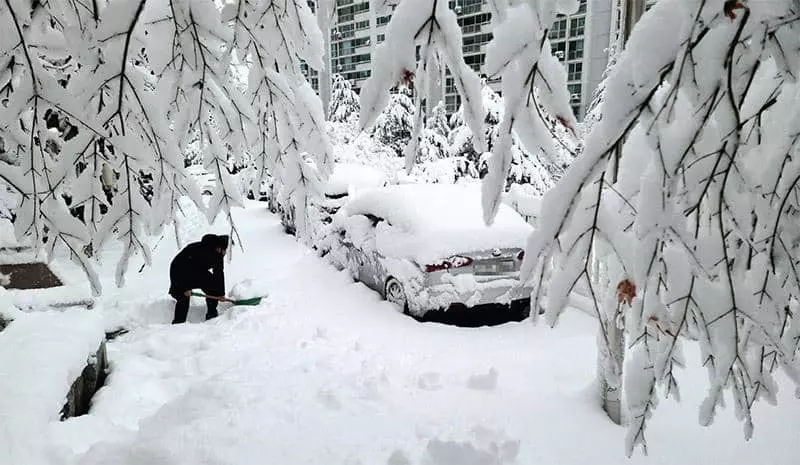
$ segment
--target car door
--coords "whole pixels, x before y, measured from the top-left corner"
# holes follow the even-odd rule
[[[383,261],[384,257],[380,254],[374,246],[374,242],[377,232],[378,226],[382,224],[384,225],[388,224],[384,219],[371,215],[367,215],[371,222],[371,228],[370,232],[373,246],[368,250],[361,250],[360,280],[374,290],[382,294],[387,277],[385,267]]]
[[[346,255],[347,267],[350,271],[353,278],[361,282],[370,288],[378,292],[383,292],[383,282],[381,256],[374,250],[375,226],[382,220],[371,215],[362,215],[369,220],[370,225],[368,229],[359,231],[360,237],[354,241],[347,237],[342,242],[346,249]],[[347,235],[351,237],[356,231],[349,231]]]

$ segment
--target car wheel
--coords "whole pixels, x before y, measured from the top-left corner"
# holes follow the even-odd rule
[[[396,278],[389,278],[386,283],[385,288],[384,296],[386,300],[401,309],[404,314],[408,314],[408,303],[406,295],[402,285]]]

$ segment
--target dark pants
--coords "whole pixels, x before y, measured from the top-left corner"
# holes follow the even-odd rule
[[[211,273],[206,273],[206,276],[197,276],[193,282],[192,289],[200,288],[205,294],[215,296],[222,296],[225,292],[213,281]],[[190,302],[190,298],[181,294],[172,294],[172,297],[176,299],[175,312],[172,324],[184,323],[187,318]],[[207,311],[206,320],[214,318],[218,316],[217,310],[218,300],[206,299]]]

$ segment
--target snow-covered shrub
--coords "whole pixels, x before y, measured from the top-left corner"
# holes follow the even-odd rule
[[[411,137],[415,110],[414,104],[411,98],[411,92],[406,86],[400,86],[396,93],[392,94],[385,110],[376,118],[374,128],[374,136],[383,144],[392,148],[398,156],[401,156]]]
[[[691,2],[659,0],[637,25],[606,82],[601,116],[588,133],[583,151],[554,189],[546,193],[541,221],[526,251],[524,272],[536,287],[531,301],[545,305],[547,322],[555,324],[576,284],[586,288],[600,322],[600,352],[626,351],[624,386],[617,359],[607,360],[605,376],[623,390],[628,410],[628,453],[638,445],[646,450],[645,430],[660,394],[679,395],[675,370],[686,362],[681,352],[687,338],[699,344],[702,364],[708,369],[709,390],[698,415],[703,426],[711,424],[727,390],[747,439],[753,434],[752,408],[760,401],[775,402],[778,385],[774,374],[779,369],[798,384],[798,356],[800,345],[800,275],[797,270],[800,248],[798,125],[800,18],[794,2]],[[605,280],[595,280],[592,255],[606,256]],[[626,344],[613,334],[624,330]],[[538,23],[548,25],[552,17],[545,15]]]
[[[301,61],[321,69],[323,52],[321,33],[306,0],[233,1],[218,9],[213,2],[150,0],[115,0],[87,4],[72,2],[39,2],[25,0],[0,4],[0,177],[22,198],[15,219],[15,232],[49,248],[66,247],[90,276],[94,292],[100,288],[83,248],[89,242],[97,249],[113,236],[124,243],[125,251],[117,269],[117,283],[121,286],[130,256],[139,252],[149,264],[149,235],[158,234],[178,214],[177,199],[188,193],[200,207],[204,205],[184,170],[186,145],[196,141],[206,169],[218,179],[206,211],[209,220],[241,203],[240,190],[228,171],[228,159],[251,156],[257,171],[254,182],[257,187],[268,170],[290,190],[292,201],[301,206],[309,183],[303,174],[302,152],[314,158],[325,176],[332,155],[326,138],[321,103],[301,72]],[[70,214],[64,194],[71,198],[71,208],[83,207],[82,221]],[[111,189],[104,181],[104,172],[115,173]]]
[[[360,110],[360,104],[358,95],[352,90],[350,82],[342,77],[340,74],[334,74],[332,82],[331,97],[329,107],[329,120],[335,122],[345,122],[357,117]]]

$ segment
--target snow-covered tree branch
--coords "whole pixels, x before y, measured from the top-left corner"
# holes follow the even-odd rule
[[[109,2],[3,2],[0,6],[0,139],[4,155],[0,167],[0,176],[21,198],[15,221],[16,232],[52,249],[63,244],[90,275],[96,293],[100,289],[83,246],[90,243],[97,249],[113,236],[124,243],[125,252],[117,270],[117,283],[121,286],[130,256],[140,252],[148,262],[149,236],[159,233],[177,213],[176,198],[188,194],[203,210],[207,208],[183,170],[183,154],[190,143],[205,154],[204,166],[218,181],[207,209],[209,221],[241,203],[240,184],[231,179],[232,165],[253,156],[258,172],[254,182],[259,183],[268,169],[291,192],[293,201],[300,206],[312,181],[306,177],[304,156],[316,162],[323,177],[327,173],[330,156],[321,104],[299,69],[302,60],[314,67],[322,66],[322,36],[306,1],[241,0],[219,8],[210,0],[113,0]],[[54,119],[69,122],[69,137],[47,121]],[[82,208],[81,220],[70,214],[63,196],[71,198],[70,209]]]
[[[372,75],[364,84],[361,91],[361,128],[371,127],[389,101],[389,90],[397,85],[415,83],[415,111],[413,129],[409,144],[405,147],[406,167],[409,172],[417,158],[417,151],[422,138],[426,120],[424,114],[428,97],[436,94],[434,87],[441,86],[440,77],[442,63],[449,69],[465,107],[464,119],[477,136],[473,144],[482,152],[484,145],[481,115],[480,78],[463,60],[461,32],[455,13],[450,10],[446,0],[402,0],[396,7],[387,28],[385,42],[378,46],[372,61],[373,69]],[[373,6],[378,12],[387,2],[379,0],[373,0]]]
[[[800,18],[794,2],[758,2],[662,0],[642,18],[607,79],[601,119],[596,121],[587,137],[584,150],[544,201],[549,207],[526,252],[524,271],[534,284],[533,302],[545,305],[547,320],[553,325],[566,306],[568,295],[579,288],[591,298],[602,326],[604,350],[608,351],[609,333],[623,327],[627,338],[624,393],[628,409],[628,451],[646,444],[646,425],[656,406],[660,387],[667,395],[679,393],[675,369],[684,364],[681,347],[687,337],[700,344],[702,363],[708,370],[709,392],[700,409],[700,423],[710,425],[728,390],[748,439],[753,433],[752,406],[760,400],[774,403],[777,386],[774,376],[778,367],[796,383],[800,325],[797,298],[800,293],[798,223],[797,102],[798,63],[794,56],[800,42]],[[606,258],[603,280],[589,264],[598,250]],[[622,368],[611,364],[606,368],[620,375]]]

